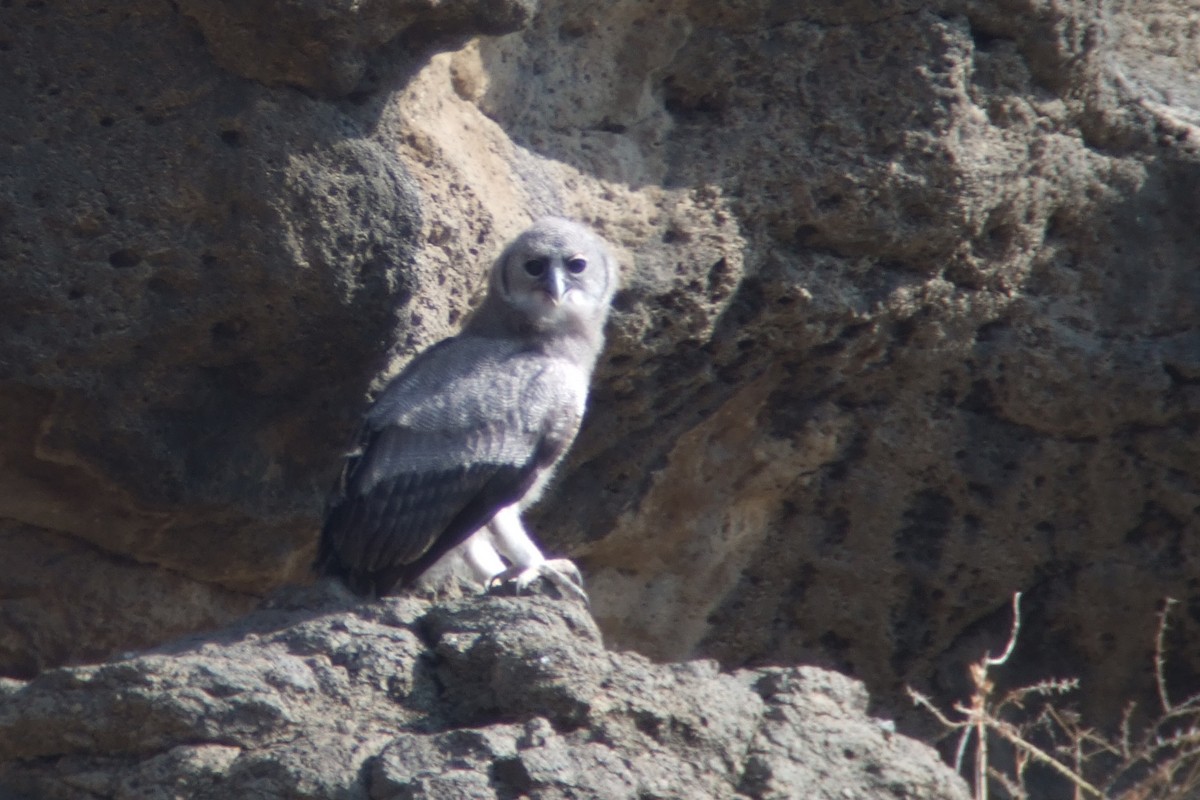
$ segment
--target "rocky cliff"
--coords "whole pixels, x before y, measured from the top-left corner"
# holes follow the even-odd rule
[[[0,11],[0,555],[0,665],[16,680],[233,622],[278,586],[306,581],[325,491],[372,382],[457,326],[480,293],[485,264],[531,217],[553,212],[585,220],[616,245],[626,269],[585,432],[534,522],[548,548],[580,561],[606,643],[662,660],[713,657],[725,668],[807,664],[832,668],[864,680],[876,702],[898,713],[905,682],[950,700],[964,691],[963,664],[1005,641],[1010,592],[1025,591],[1027,620],[1006,680],[1076,674],[1089,718],[1104,724],[1153,686],[1149,663],[1154,608],[1166,594],[1185,601],[1170,637],[1170,678],[1181,694],[1199,687],[1196,537],[1200,532],[1200,18],[1189,0],[1101,3],[1072,0],[728,2],[508,2],[12,0]]]

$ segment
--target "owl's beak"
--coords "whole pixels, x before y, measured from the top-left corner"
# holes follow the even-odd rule
[[[544,286],[547,295],[554,305],[559,304],[562,300],[566,293],[567,289],[562,272],[562,270],[552,268],[548,270]]]

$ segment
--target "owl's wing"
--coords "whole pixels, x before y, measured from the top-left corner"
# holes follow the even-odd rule
[[[510,348],[507,352],[476,341],[453,339],[421,355],[383,392],[364,420],[357,451],[349,457],[326,519],[319,560],[323,571],[342,575],[351,587],[362,593],[386,594],[398,583],[410,581],[484,525],[501,508],[518,501],[565,452],[578,429],[584,399],[568,365]]]

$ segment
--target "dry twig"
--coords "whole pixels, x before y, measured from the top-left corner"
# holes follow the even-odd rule
[[[989,781],[1015,800],[1027,799],[1026,769],[1034,763],[1045,767],[1072,784],[1076,800],[1089,797],[1123,800],[1181,800],[1194,797],[1200,788],[1200,694],[1178,703],[1172,702],[1167,685],[1165,641],[1171,609],[1179,602],[1168,597],[1160,612],[1155,636],[1154,673],[1162,714],[1137,737],[1132,733],[1135,704],[1127,704],[1117,735],[1109,738],[1081,724],[1079,713],[1057,707],[1046,698],[1077,689],[1079,681],[1054,679],[1014,689],[996,699],[989,669],[1006,663],[1014,651],[1021,625],[1019,592],[1012,598],[1013,616],[1012,629],[1005,649],[997,656],[986,654],[969,668],[973,689],[968,705],[956,704],[957,720],[942,712],[929,698],[909,687],[908,692],[914,703],[927,709],[947,730],[960,732],[954,768],[962,773],[968,746],[974,737],[974,793],[976,800],[987,800]],[[1011,773],[1002,772],[989,763],[988,736],[995,736],[1014,747]],[[1015,710],[1025,711],[1034,698],[1043,698],[1021,724],[1006,719]],[[1032,743],[1035,735],[1049,740],[1049,748]],[[1089,780],[1084,772],[1098,773],[1104,780]]]

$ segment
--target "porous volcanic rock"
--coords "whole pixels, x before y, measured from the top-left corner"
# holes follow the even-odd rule
[[[276,598],[276,607],[251,615],[234,627],[101,665],[47,670],[30,682],[0,681],[0,794],[63,800],[101,796],[132,799],[250,797],[501,800],[505,798],[829,798],[889,796],[952,800],[968,797],[964,785],[927,746],[895,733],[889,723],[867,716],[863,685],[838,674],[805,666],[722,673],[711,660],[657,666],[638,654],[606,652],[591,616],[577,604],[540,597],[475,597],[439,605],[409,598],[362,604],[319,590]]]
[[[1107,723],[1152,687],[1153,612],[1167,594],[1184,601],[1168,637],[1170,679],[1178,697],[1200,689],[1200,588],[1194,543],[1200,528],[1200,62],[1195,5],[1186,0],[1101,4],[1072,0],[702,2],[526,3],[15,1],[0,7],[0,352],[0,546],[11,569],[0,572],[0,656],[9,675],[110,655],[233,619],[275,586],[306,580],[323,500],[369,386],[425,345],[456,330],[478,295],[489,258],[534,216],[555,212],[587,221],[616,245],[626,269],[583,435],[533,522],[549,549],[580,560],[607,643],[660,659],[715,658],[724,666],[818,664],[862,678],[877,701],[899,709],[907,682],[948,701],[964,692],[964,665],[1006,640],[1011,592],[1026,592],[1023,635],[1001,681],[1078,675],[1089,720]]]

